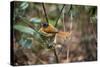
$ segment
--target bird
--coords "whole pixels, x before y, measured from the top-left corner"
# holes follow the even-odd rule
[[[45,37],[42,37],[46,40],[49,40],[50,42],[51,36],[53,39],[53,43],[56,44],[64,44],[68,37],[69,38],[70,37],[72,32],[70,32],[60,31],[51,24],[47,23],[42,23],[41,25],[41,29],[40,27],[39,32]],[[48,45],[51,46],[53,45]],[[49,44],[50,44],[51,43],[49,43]]]
[[[48,37],[55,35],[57,32],[58,34],[58,30],[51,24],[44,22],[46,23],[42,23],[41,26],[41,28],[39,30],[40,33],[45,36]]]

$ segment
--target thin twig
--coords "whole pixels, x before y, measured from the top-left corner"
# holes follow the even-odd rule
[[[72,9],[72,5],[70,5],[70,7],[68,11],[68,14],[70,14],[70,12]]]
[[[43,2],[42,4],[45,15],[46,21],[48,24],[49,22],[46,11],[45,6],[45,4]]]
[[[59,63],[59,59],[57,53],[55,46],[53,46],[53,49],[56,60],[57,63]]]
[[[69,52],[70,54],[69,49],[69,44],[67,47],[67,63],[69,60]]]
[[[59,19],[64,8],[65,4],[64,4],[58,17],[56,21],[55,26],[56,27]]]
[[[64,9],[63,11],[63,21],[62,21],[64,26],[63,29],[64,33],[65,32],[65,28],[64,19]]]
[[[71,11],[70,20],[71,24],[70,25],[70,33],[72,30],[73,18],[72,13]],[[70,53],[69,55],[70,52],[69,48],[70,46],[68,44],[67,49],[67,62],[69,61],[69,57]],[[73,38],[71,37],[68,39],[71,40]],[[72,6],[71,5],[71,7],[72,7]],[[71,10],[71,9],[70,8],[70,10]]]
[[[70,21],[71,19],[70,30],[71,31],[72,30],[73,18],[72,12],[71,11]]]

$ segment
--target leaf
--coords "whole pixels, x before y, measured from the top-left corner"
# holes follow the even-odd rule
[[[25,48],[31,48],[32,46],[32,41],[33,40],[29,39],[22,38],[19,42],[20,45]]]
[[[37,18],[32,18],[31,17],[30,22],[38,24],[39,23],[41,23],[41,19]]]
[[[29,4],[25,2],[24,2],[20,5],[21,9],[25,10],[23,9],[26,9],[29,5]]]
[[[21,32],[33,35],[35,31],[34,30],[34,29],[21,25],[15,25],[14,28],[15,29]]]
[[[37,31],[28,27],[21,25],[15,25],[14,28],[15,29],[21,32],[32,35],[36,40],[42,41],[41,36],[40,38],[40,33]]]

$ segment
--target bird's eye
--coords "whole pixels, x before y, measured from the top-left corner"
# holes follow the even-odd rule
[[[42,26],[44,27],[48,27],[48,23],[43,23]]]

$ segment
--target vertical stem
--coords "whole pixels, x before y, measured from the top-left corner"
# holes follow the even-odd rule
[[[70,28],[70,32],[72,29],[72,24],[73,16],[71,11],[71,15],[70,20],[71,21]]]
[[[65,4],[64,4],[61,10],[60,14],[59,14],[55,24],[55,28],[56,27],[59,19],[64,8]]]
[[[72,23],[73,17],[72,13],[71,11],[70,20],[71,24],[70,25],[70,33],[72,30],[72,25],[73,21]],[[70,46],[68,44],[67,49],[67,63],[69,60],[69,55],[70,51],[69,48]],[[72,37],[70,37],[69,39],[70,41]]]
[[[45,6],[45,4],[43,2],[42,4],[45,15],[47,24],[48,22],[49,24],[49,22],[46,11]]]
[[[63,24],[64,28],[63,26],[63,30],[65,33],[65,29],[64,18],[64,9],[63,12],[63,22],[62,20]]]
[[[54,47],[53,49],[56,60],[57,63],[59,63],[59,59],[57,53],[55,46]]]
[[[67,51],[67,63],[69,60],[69,46],[68,44]]]

